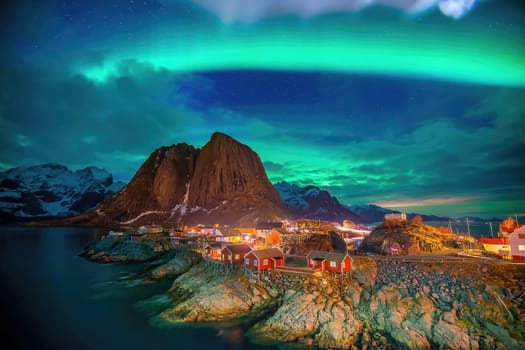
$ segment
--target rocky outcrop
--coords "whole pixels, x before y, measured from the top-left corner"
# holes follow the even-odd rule
[[[99,241],[95,241],[86,247],[83,255],[92,260],[103,262],[140,262],[152,260],[172,250],[173,247],[168,236],[160,239],[136,241],[131,241],[128,236],[121,236],[117,237],[109,236]]]
[[[366,257],[355,257],[353,274],[347,277],[328,274],[313,276],[290,274],[274,271],[264,274],[258,282],[248,280],[241,274],[217,275],[203,265],[194,266],[185,274],[176,279],[170,291],[173,305],[156,319],[170,323],[212,321],[227,321],[246,318],[259,319],[247,334],[257,343],[280,342],[295,343],[333,349],[366,349],[396,347],[411,349],[447,348],[454,349],[522,349],[525,344],[525,278],[525,270],[518,266],[481,265],[467,262],[459,266],[452,264],[422,264],[395,262],[378,262]]]
[[[257,285],[248,282],[246,278],[241,278],[237,275],[233,278],[229,275],[223,276],[206,269],[202,264],[193,267],[186,273],[176,279],[169,293],[174,301],[174,306],[160,314],[156,322],[180,323],[185,322],[194,322],[229,321],[238,319],[255,318],[259,317],[275,307],[279,300],[276,293],[272,293]]]
[[[193,251],[189,251],[184,249],[180,249],[169,261],[158,266],[148,271],[147,276],[150,279],[155,280],[172,279],[177,277],[188,271],[193,265],[198,264],[202,260],[202,256],[198,253]]]
[[[427,225],[405,222],[392,225],[383,224],[376,227],[363,241],[359,250],[384,254],[391,254],[391,248],[396,248],[398,254],[403,255],[445,251],[449,248],[454,246],[455,242],[448,238],[444,239],[437,229]]]
[[[90,212],[68,220],[66,224],[103,225],[125,225],[138,226],[153,222],[172,226],[201,223],[206,224],[252,224],[258,221],[264,222],[284,218],[286,213],[285,207],[276,191],[268,180],[260,159],[254,151],[230,137],[220,133],[214,133],[208,143],[200,150],[184,143],[160,148],[152,153],[127,186],[122,189],[117,195]]]

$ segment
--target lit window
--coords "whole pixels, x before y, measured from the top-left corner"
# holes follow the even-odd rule
[[[336,262],[334,261],[330,261],[330,267],[331,267],[335,268],[336,266]]]
[[[518,245],[518,250],[521,251],[525,251],[525,245]]]
[[[263,265],[268,265],[268,259],[264,259],[263,261]]]
[[[345,263],[343,260],[342,264],[342,268],[345,268]]]
[[[237,261],[240,257],[239,254],[235,254],[235,258]]]

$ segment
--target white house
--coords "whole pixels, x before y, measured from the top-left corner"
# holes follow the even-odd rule
[[[510,233],[508,237],[512,258],[514,260],[525,260],[525,226],[522,226]]]

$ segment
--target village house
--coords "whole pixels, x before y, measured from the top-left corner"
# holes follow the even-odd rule
[[[222,254],[222,250],[225,246],[221,243],[210,243],[205,246],[203,250],[205,259],[206,258],[217,259],[221,259]]]
[[[384,222],[388,224],[389,223],[397,223],[406,222],[407,220],[406,214],[404,213],[388,213],[390,214],[385,214],[384,218]]]
[[[221,260],[226,263],[233,264],[241,264],[244,259],[246,254],[252,250],[248,245],[244,244],[236,244],[234,245],[228,245],[222,249],[221,254]]]
[[[240,232],[236,230],[232,230],[230,231],[218,234],[215,236],[217,241],[229,243],[238,243],[242,242],[242,237]]]
[[[347,252],[328,252],[324,251],[312,250],[307,256],[307,261],[308,267],[312,269],[316,269],[320,268],[324,271],[338,272],[341,273],[347,272],[352,270],[352,259]]]
[[[280,249],[276,248],[268,248],[270,249],[252,250],[245,255],[245,268],[249,269],[253,271],[262,271],[279,267],[284,266],[284,254]]]
[[[255,234],[257,238],[261,238],[266,239],[268,233],[275,229],[281,229],[283,225],[282,223],[278,222],[273,222],[271,223],[258,223],[256,227]]]
[[[484,250],[488,253],[502,256],[508,254],[510,249],[509,242],[509,238],[491,238],[483,237],[479,239],[479,243],[483,246]]]
[[[508,241],[509,241],[512,258],[514,260],[525,260],[525,226],[521,226],[508,235]]]
[[[162,227],[157,225],[152,225],[150,226],[141,226],[137,231],[138,234],[150,234],[161,233],[164,231]]]

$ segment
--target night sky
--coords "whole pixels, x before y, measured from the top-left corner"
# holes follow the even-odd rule
[[[487,217],[523,213],[525,204],[525,9],[521,1],[427,0],[279,0],[249,0],[67,1],[31,0],[2,2],[0,55],[0,171],[14,166],[56,162],[75,169],[89,165],[102,167],[127,182],[152,150],[183,141],[201,147],[215,130],[227,133],[253,148],[261,157],[272,182],[284,180],[302,185],[314,184],[328,190],[347,204],[372,203],[404,210],[450,216],[475,215]]]

